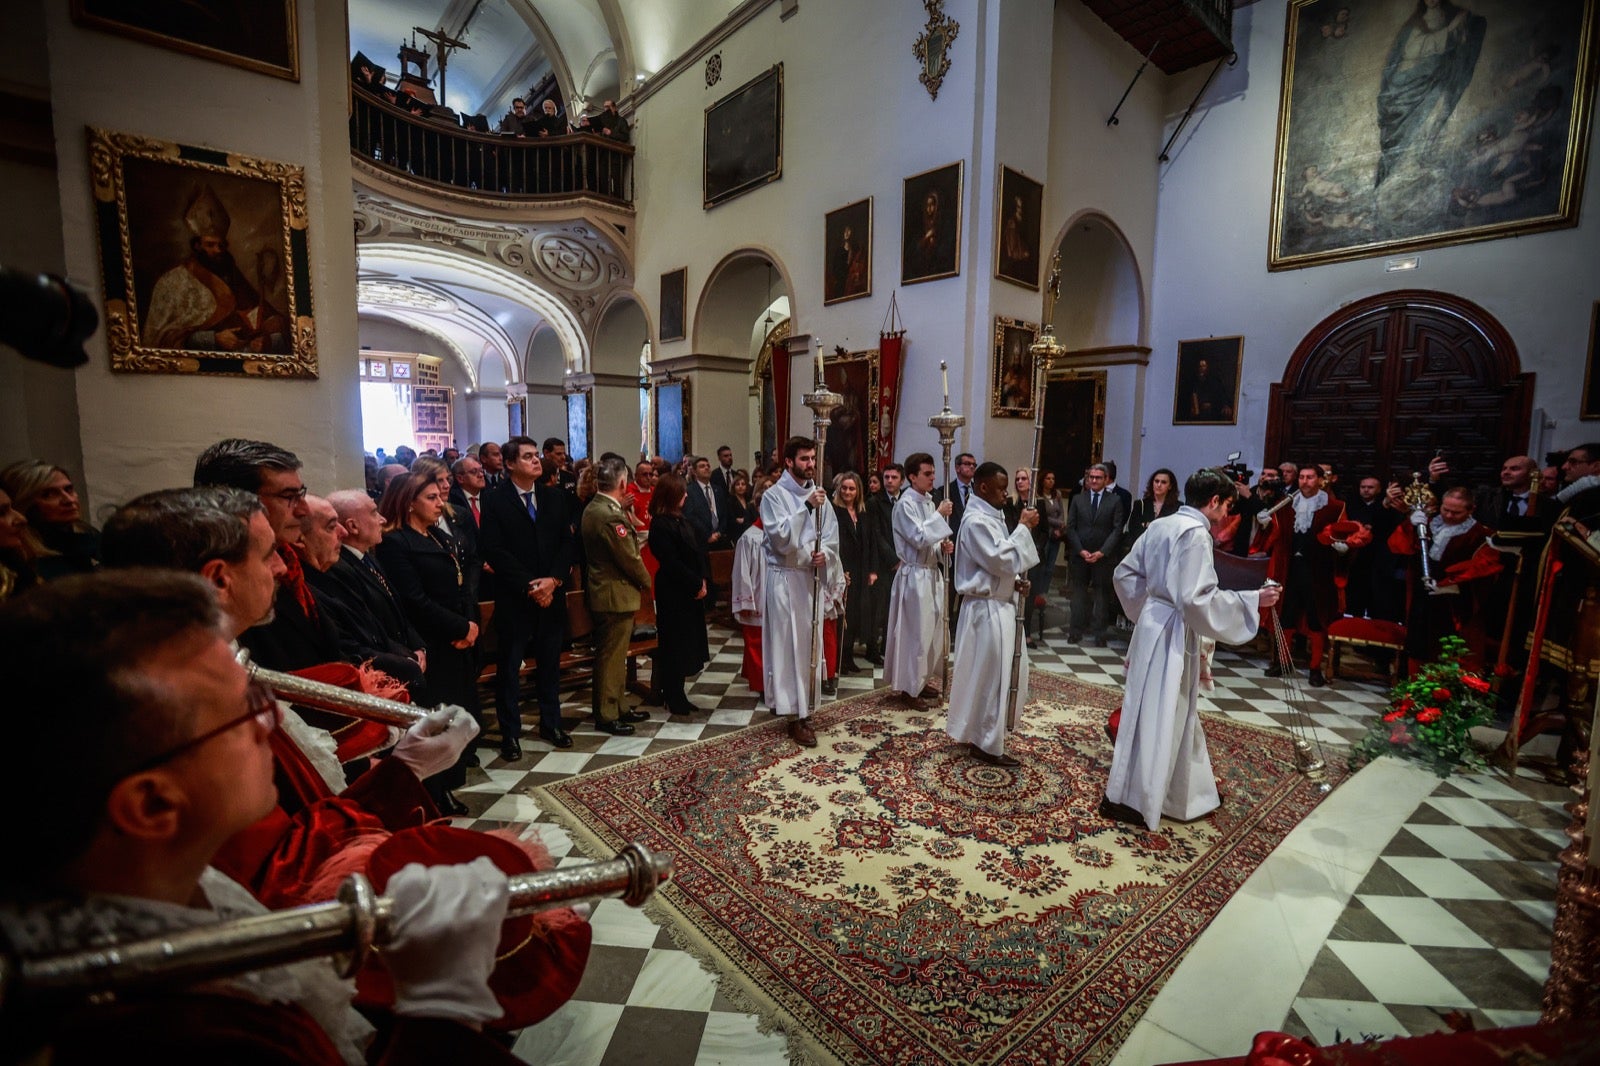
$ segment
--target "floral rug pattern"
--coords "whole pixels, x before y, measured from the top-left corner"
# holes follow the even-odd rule
[[[1225,803],[1212,817],[1188,824],[1163,823],[1156,833],[1103,819],[1097,812],[1111,755],[1103,723],[1120,694],[1041,672],[1032,677],[1032,698],[1008,749],[1023,765],[1011,770],[979,762],[943,733],[943,715],[908,711],[880,692],[829,705],[815,717],[819,747],[804,751],[788,741],[781,722],[745,730],[535,790],[589,846],[606,851],[632,839],[674,854],[678,870],[653,907],[688,947],[737,979],[733,994],[788,1030],[797,1049],[818,1062],[1097,1062],[1112,1054],[1190,943],[1256,867],[1321,797],[1294,769],[1289,736],[1209,717],[1204,723]]]

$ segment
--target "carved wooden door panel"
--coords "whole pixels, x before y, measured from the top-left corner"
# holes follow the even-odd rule
[[[1064,492],[1075,489],[1086,467],[1103,459],[1105,411],[1108,374],[1104,371],[1066,371],[1053,374],[1046,387],[1045,408],[1051,415],[1046,421],[1041,447],[1041,469],[1055,472],[1057,487]]]
[[[1366,473],[1405,480],[1442,449],[1449,459],[1453,473],[1476,484],[1494,484],[1502,459],[1526,449],[1534,375],[1522,374],[1513,342],[1498,323],[1478,306],[1443,293],[1408,290],[1372,297],[1341,310],[1310,332],[1291,358],[1282,383],[1272,385],[1265,463],[1334,461],[1347,484]]]

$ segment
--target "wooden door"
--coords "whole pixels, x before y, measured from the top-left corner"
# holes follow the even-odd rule
[[[1265,463],[1333,461],[1346,485],[1371,472],[1385,479],[1409,480],[1411,471],[1425,471],[1429,460],[1442,449],[1455,476],[1479,485],[1494,485],[1503,459],[1526,451],[1534,375],[1522,373],[1513,341],[1497,321],[1479,306],[1446,293],[1407,289],[1371,297],[1342,309],[1312,329],[1291,357],[1282,382],[1271,386]]]

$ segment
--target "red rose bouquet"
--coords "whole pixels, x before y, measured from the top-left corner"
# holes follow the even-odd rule
[[[1418,761],[1443,778],[1457,770],[1483,770],[1486,766],[1482,753],[1471,743],[1469,729],[1491,720],[1490,683],[1462,666],[1467,653],[1465,641],[1455,635],[1441,639],[1441,657],[1390,691],[1391,709],[1370,726],[1368,734],[1353,747],[1349,762],[1354,771],[1380,755],[1391,755]]]

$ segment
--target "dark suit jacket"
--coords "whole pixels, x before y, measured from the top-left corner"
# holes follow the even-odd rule
[[[1547,497],[1531,497],[1528,502],[1533,505],[1528,514],[1517,517],[1507,516],[1506,511],[1511,492],[1499,486],[1476,493],[1474,518],[1499,531],[1511,533],[1548,532],[1552,525],[1559,505]]]
[[[478,525],[474,522],[469,507],[464,503],[457,505],[452,503],[447,517],[451,534],[463,566],[463,577],[471,601],[474,605],[485,596],[481,588],[483,559],[479,545],[480,533]],[[480,511],[483,502],[480,496]]]
[[[527,620],[540,616],[535,612],[551,612],[557,620],[565,617],[565,602],[561,592],[568,580],[574,552],[567,493],[558,488],[541,484],[534,488],[538,520],[531,519],[513,482],[508,481],[483,493],[479,500],[482,513],[479,544],[483,559],[493,568],[497,617],[508,610]],[[548,577],[558,581],[558,590],[549,608],[539,608],[527,593],[531,581]]]
[[[1092,493],[1087,488],[1074,496],[1068,505],[1066,526],[1067,542],[1074,556],[1081,551],[1101,551],[1108,559],[1115,556],[1127,515],[1120,496],[1114,492],[1102,492],[1099,509],[1091,514]]]
[[[720,465],[713,465],[710,481],[719,492],[719,505],[721,499],[731,494],[731,470],[725,472]]]
[[[886,492],[881,492],[869,498],[867,505],[867,553],[866,564],[868,572],[879,574],[880,586],[885,587],[898,561],[892,536],[892,515],[894,504]]]
[[[960,524],[966,505],[963,500],[958,480],[953,479],[948,486],[934,489],[931,496],[936,505],[948,497],[952,502],[952,513],[948,520],[952,533],[958,533]],[[976,493],[976,485],[969,485],[969,493]]]
[[[1123,518],[1125,523],[1132,513],[1133,499],[1131,492],[1119,485],[1112,487],[1111,491],[1121,499],[1123,508]]]
[[[328,662],[347,661],[341,649],[338,631],[326,612],[320,611],[315,618],[307,615],[288,586],[280,583],[275,596],[275,612],[272,622],[247,629],[238,642],[249,651],[253,661],[266,668],[281,671],[292,671]]]
[[[406,526],[386,534],[374,551],[409,619],[431,653],[467,636],[476,606],[467,589],[463,570],[458,570],[458,560],[444,533],[435,531],[435,536],[424,536]]]
[[[713,532],[722,533],[722,539],[716,542],[716,546],[725,546],[729,543],[727,532],[731,511],[727,493],[719,487],[714,473],[710,483],[718,514],[713,518],[700,482],[692,478],[688,481],[686,498],[683,513],[695,535],[700,549],[704,551],[711,547],[710,537]]]
[[[386,585],[376,577],[350,548],[341,548],[340,559],[325,573],[307,573],[308,580],[318,592],[327,588],[353,608],[359,607],[370,620],[370,630],[382,635],[388,650],[406,654],[424,647],[425,643],[421,635],[410,622],[390,583]]]

